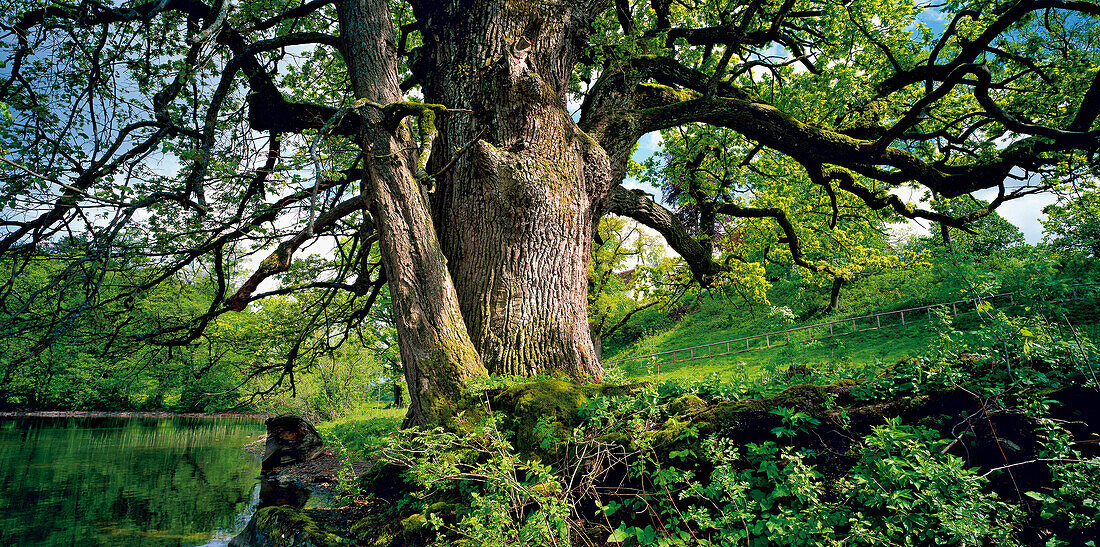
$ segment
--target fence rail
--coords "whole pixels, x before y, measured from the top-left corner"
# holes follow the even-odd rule
[[[930,319],[933,309],[950,307],[952,316],[958,316],[960,307],[972,306],[976,309],[983,302],[1007,298],[1010,304],[1014,304],[1018,295],[1026,291],[1016,291],[973,298],[841,319],[793,328],[716,342],[609,361],[603,364],[608,365],[636,361],[643,367],[719,357],[782,346],[795,342],[807,342],[886,328],[895,328],[925,319]],[[1069,285],[1070,295],[1056,302],[1081,300],[1085,288],[1100,286],[1100,282]]]

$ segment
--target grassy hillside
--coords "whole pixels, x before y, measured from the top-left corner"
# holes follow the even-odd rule
[[[834,326],[836,336],[826,338],[828,328],[818,328],[810,341],[805,331],[792,332],[788,344],[786,335],[772,336],[770,349],[762,338],[748,341],[752,351],[701,359],[689,358],[708,354],[706,347],[644,360],[626,361],[611,365],[627,378],[657,380],[697,380],[715,375],[730,379],[753,379],[764,373],[782,373],[793,365],[804,365],[816,370],[846,368],[854,375],[871,374],[875,368],[928,353],[945,329],[955,329],[955,343],[981,344],[990,334],[999,311],[1010,317],[1041,317],[1055,324],[1071,325],[1087,338],[1096,339],[1100,333],[1100,314],[1096,314],[1096,288],[1078,288],[1079,301],[1045,302],[1041,299],[1064,293],[1068,284],[1092,281],[1090,275],[1068,280],[1048,275],[1029,277],[1018,262],[986,273],[989,279],[1003,278],[1007,283],[983,292],[1024,291],[1011,302],[1004,298],[993,300],[993,308],[980,314],[970,306],[959,306],[959,314],[946,324],[938,324],[924,312],[908,314],[905,326],[897,315],[857,321],[855,333],[849,323]],[[953,276],[941,269],[921,272],[893,272],[860,280],[847,287],[837,310],[828,314],[814,313],[826,297],[791,279],[775,284],[769,296],[771,306],[747,304],[736,299],[707,294],[685,305],[690,311],[677,320],[642,318],[661,327],[629,344],[607,348],[606,363],[631,357],[700,346],[822,323],[916,307],[963,298],[978,291],[961,285],[963,276]],[[726,353],[726,345],[711,346],[711,354]],[[729,344],[732,351],[745,348],[745,340]],[[1020,332],[997,332],[1002,336],[1020,336]]]

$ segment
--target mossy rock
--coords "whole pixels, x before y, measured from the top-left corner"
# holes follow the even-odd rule
[[[428,523],[426,516],[422,513],[416,513],[401,520],[400,523],[405,532],[417,532],[427,527]]]
[[[241,547],[325,547],[352,543],[323,529],[303,511],[289,506],[272,506],[259,509],[249,523],[244,532],[235,538],[230,545]]]
[[[358,544],[373,547],[389,547],[395,544],[395,540],[398,536],[400,532],[400,526],[396,523],[388,523],[380,522],[377,515],[372,515],[355,522],[350,528],[350,532],[352,536],[358,540]]]
[[[390,512],[369,515],[350,526],[350,532],[360,545],[372,547],[418,547],[430,544],[433,533],[427,525],[426,515],[422,513],[416,513],[402,517],[398,517]]]
[[[685,436],[693,424],[689,421],[672,417],[665,421],[660,427],[645,433],[649,440],[659,449],[665,449],[670,448]],[[659,452],[664,452],[664,450],[659,450]]]
[[[384,509],[375,511],[351,525],[349,531],[359,544],[374,547],[416,547],[431,544],[436,532],[429,525],[428,517],[433,514],[451,518],[458,514],[469,502],[439,501],[425,507],[417,509],[415,504],[411,507],[406,506],[403,512],[399,507],[404,504],[386,503]]]
[[[668,404],[668,410],[670,414],[680,416],[687,416],[704,410],[708,407],[707,403],[694,393],[688,393],[676,399]]]
[[[747,436],[763,439],[770,436],[771,429],[780,424],[780,418],[770,412],[776,409],[784,407],[807,413],[819,419],[827,418],[829,400],[847,394],[857,382],[850,380],[842,380],[831,384],[823,385],[800,384],[792,386],[769,398],[755,400],[722,402],[693,417],[693,422],[709,424],[709,429],[723,435],[736,436],[740,438]]]
[[[669,403],[670,418],[658,428],[647,433],[648,439],[658,448],[667,450],[680,445],[679,441],[693,428],[698,434],[692,436],[695,440],[713,434],[733,438],[746,442],[757,442],[776,439],[772,429],[782,424],[782,418],[770,412],[783,406],[807,413],[823,421],[829,420],[829,401],[843,396],[857,383],[851,380],[843,380],[829,385],[794,385],[774,396],[762,399],[738,401],[725,401],[709,406],[700,398],[692,394],[685,395]]]
[[[410,493],[417,490],[416,486],[408,482],[404,474],[405,469],[389,463],[378,462],[360,477],[360,486],[363,492],[371,495],[374,500],[370,514],[354,523],[349,529],[351,535],[359,544],[374,547],[418,547],[430,544],[436,532],[428,526],[427,515],[432,514],[452,517],[460,512],[468,503],[464,500],[452,499],[437,501],[425,507],[418,503],[408,504]]]

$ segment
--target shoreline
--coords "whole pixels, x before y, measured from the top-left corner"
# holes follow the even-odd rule
[[[263,420],[276,415],[271,413],[216,413],[212,414],[198,413],[178,413],[163,411],[0,411],[0,418],[154,418],[158,419],[171,418],[229,419],[248,420]]]

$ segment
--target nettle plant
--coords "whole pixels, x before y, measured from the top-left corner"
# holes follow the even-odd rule
[[[1050,486],[1025,492],[1026,496],[1037,503],[1038,518],[1066,531],[1065,536],[1052,538],[1047,544],[1052,547],[1061,547],[1078,544],[1096,547],[1095,537],[1100,527],[1100,481],[1096,480],[1100,472],[1100,463],[1094,456],[1091,460],[1083,452],[1080,444],[1073,443],[1073,437],[1062,422],[1045,416],[1051,405],[1061,404],[1057,401],[1045,399],[1034,399],[1024,406],[1026,411],[1035,416],[1039,425],[1041,445],[1037,460],[1047,465],[1052,479]]]
[[[701,439],[696,450],[673,450],[666,461],[644,457],[631,464],[645,488],[605,507],[607,517],[623,519],[611,537],[628,545],[923,545],[939,543],[957,545],[1015,545],[1013,525],[1019,510],[983,490],[986,480],[965,466],[962,459],[941,452],[947,442],[937,438],[935,432],[901,425],[897,419],[888,422],[857,443],[855,463],[841,476],[822,465],[821,453],[788,444],[793,437],[817,425],[808,414],[779,408],[772,412],[782,417],[784,424],[771,430],[779,440],[745,444],[715,435]],[[638,524],[638,514],[644,515],[657,524]]]
[[[570,510],[561,480],[548,466],[516,452],[509,440],[510,433],[500,427],[499,417],[490,414],[468,430],[456,433],[439,428],[429,431],[407,430],[395,433],[380,453],[383,460],[406,470],[404,478],[414,489],[403,502],[411,515],[403,517],[401,524],[407,532],[430,531],[442,538],[460,539],[486,546],[523,545],[569,545]]]
[[[490,413],[461,415],[465,428],[398,433],[381,453],[383,460],[399,466],[411,488],[399,504],[404,512],[397,518],[405,530],[420,533],[422,541],[448,544],[509,545],[566,545],[608,542],[629,547],[639,545],[1015,545],[1021,511],[988,492],[986,479],[943,450],[948,443],[933,431],[905,425],[895,418],[863,435],[850,437],[842,454],[810,441],[822,432],[823,422],[814,413],[781,406],[769,412],[780,423],[769,432],[775,438],[751,442],[731,438],[704,423],[693,423],[690,417],[711,408],[695,395],[647,385],[629,394],[592,396],[579,405],[572,426],[542,416],[529,431],[519,432],[520,420]],[[1064,486],[1081,490],[1083,484],[1068,471]]]

